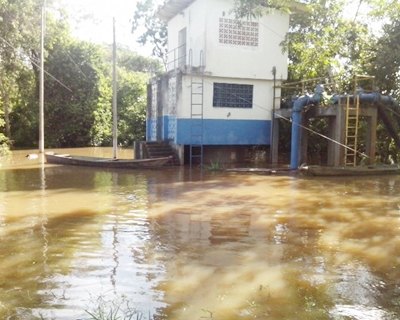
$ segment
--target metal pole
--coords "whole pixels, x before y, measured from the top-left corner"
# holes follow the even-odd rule
[[[116,62],[116,46],[115,25],[115,18],[113,18],[113,67],[112,71],[113,81],[113,94],[112,103],[113,125],[113,159],[117,159],[118,155],[117,154],[117,133],[118,135],[117,128],[118,123],[117,118],[117,83]]]
[[[44,153],[44,44],[45,22],[45,12],[46,0],[44,0],[42,5],[41,14],[41,33],[40,56],[40,78],[39,99],[39,153]]]
[[[272,106],[271,125],[270,144],[270,160],[272,165],[273,159],[273,154],[274,144],[273,146],[274,140],[274,134],[275,116],[275,112],[276,104],[275,106],[276,94],[276,68],[274,65],[272,69],[273,81],[273,101]]]

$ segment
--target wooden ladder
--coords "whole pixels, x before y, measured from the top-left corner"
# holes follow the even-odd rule
[[[348,148],[345,148],[344,162],[345,166],[356,166],[357,162],[358,144],[358,136],[359,122],[360,118],[359,115],[360,101],[359,96],[354,95],[353,104],[350,103],[350,96],[347,96],[346,106],[345,127],[345,144]]]

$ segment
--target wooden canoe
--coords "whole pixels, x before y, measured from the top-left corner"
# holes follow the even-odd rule
[[[152,168],[160,167],[166,165],[171,159],[171,157],[166,157],[143,159],[120,159],[106,158],[96,157],[78,156],[66,154],[59,154],[51,152],[46,152],[45,155],[47,163],[54,164],[69,165],[84,166],[95,167],[110,168],[129,169]]]
[[[313,165],[309,166],[300,166],[299,170],[302,174],[310,176],[360,176],[377,175],[396,174],[400,174],[400,167],[388,165],[384,166],[367,166],[345,167],[338,167],[322,166]]]

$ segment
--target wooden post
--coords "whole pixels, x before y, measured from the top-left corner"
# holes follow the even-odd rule
[[[368,107],[371,114],[370,116],[366,117],[367,126],[366,139],[366,155],[369,157],[368,162],[370,165],[375,164],[376,142],[376,138],[377,116],[377,109],[376,107],[370,108],[372,107]]]
[[[337,116],[338,115],[334,116],[327,117],[328,121],[328,137],[334,140],[336,139],[337,133],[337,126],[336,124],[337,120]],[[332,141],[328,141],[327,154],[327,165],[330,166],[334,166],[335,164],[335,154],[336,148],[335,150],[336,145],[337,144]]]
[[[272,145],[271,146],[270,145],[272,154],[271,163],[272,165],[276,165],[278,164],[278,160],[279,140],[279,120],[275,118],[273,118],[272,121],[274,122],[273,129]]]
[[[307,130],[309,122],[309,118],[304,113],[302,120],[302,126],[300,133],[300,153],[299,162],[300,164],[307,163],[308,161],[308,130]]]
[[[344,98],[340,99],[338,104],[337,109],[335,124],[335,136],[334,140],[335,140],[341,144],[345,144],[345,105],[346,103]],[[334,150],[333,159],[333,165],[336,166],[340,166],[344,165],[344,147],[338,144],[335,144],[334,148],[331,148]]]

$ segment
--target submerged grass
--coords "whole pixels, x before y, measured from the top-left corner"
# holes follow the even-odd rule
[[[212,171],[220,171],[224,169],[223,164],[222,166],[221,162],[217,161],[212,161],[211,159],[209,166],[205,166],[207,170]]]
[[[143,312],[132,306],[129,300],[124,296],[116,300],[108,301],[103,297],[99,297],[96,302],[94,306],[89,309],[85,310],[89,317],[84,320],[153,320],[154,318],[149,311],[147,315]]]

